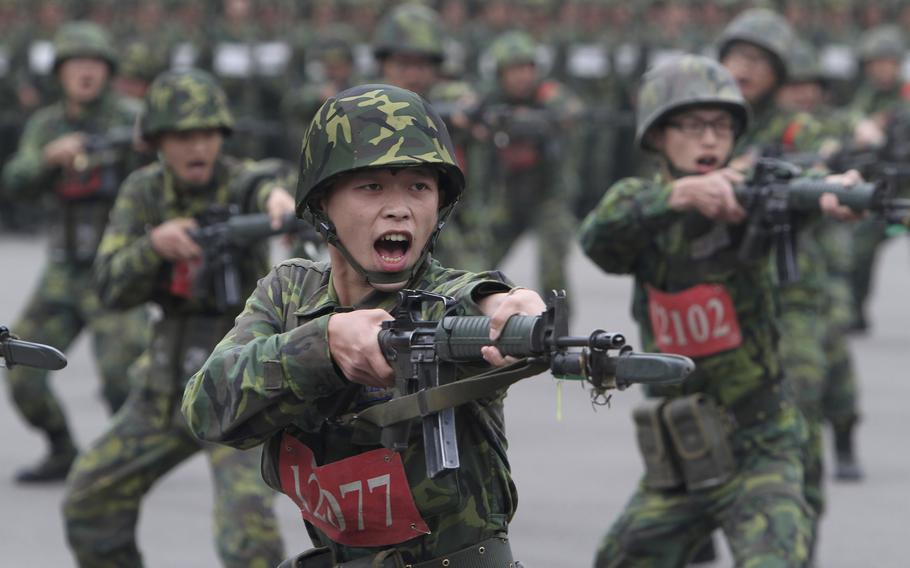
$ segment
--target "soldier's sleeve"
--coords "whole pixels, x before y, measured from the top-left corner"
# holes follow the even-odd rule
[[[158,273],[164,261],[152,247],[148,229],[159,221],[149,218],[148,207],[144,200],[143,181],[139,170],[124,181],[114,205],[94,263],[94,274],[97,290],[103,304],[111,308],[124,309],[147,302],[153,292]]]
[[[200,439],[245,448],[259,444],[292,421],[298,427],[316,429],[335,412],[335,395],[351,385],[336,369],[329,353],[327,330],[329,315],[322,316],[290,330],[285,330],[286,296],[293,289],[292,268],[285,264],[277,267],[261,280],[232,329],[216,347],[204,365],[190,380],[184,393],[182,409],[191,430]]]
[[[579,235],[581,247],[590,259],[607,272],[621,274],[631,273],[636,260],[644,249],[649,246],[655,236],[679,218],[679,214],[669,207],[669,197],[672,189],[669,183],[627,177],[611,187],[596,208],[584,219]]]
[[[3,170],[3,182],[6,193],[10,197],[23,197],[36,190],[40,190],[50,186],[50,181],[56,169],[45,164],[43,157],[43,149],[47,142],[46,125],[40,114],[33,117],[27,123],[20,139],[17,151],[7,163]]]

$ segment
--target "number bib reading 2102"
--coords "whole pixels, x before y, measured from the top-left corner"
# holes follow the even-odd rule
[[[333,541],[343,545],[357,547],[381,547],[400,543],[430,531],[420,515],[413,500],[400,455],[390,450],[378,449],[321,466],[316,465],[313,452],[297,439],[286,433],[282,437],[279,461],[279,473],[282,489],[300,508],[303,518],[323,532]]]
[[[665,293],[648,286],[648,307],[654,340],[660,351],[692,357],[704,357],[738,347],[743,341],[731,298],[723,286],[719,285],[702,284],[677,293]]]

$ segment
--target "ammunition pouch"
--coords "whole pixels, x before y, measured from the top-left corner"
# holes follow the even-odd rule
[[[697,394],[670,400],[664,407],[662,413],[676,452],[687,490],[691,491],[711,488],[721,485],[726,482],[735,474],[736,466],[728,436],[729,422],[721,408],[710,398],[701,394]]]
[[[662,399],[651,399],[642,403],[633,410],[633,419],[635,423],[638,443],[645,465],[645,472],[644,483],[647,488],[657,490],[666,490],[678,487],[683,483],[682,475],[674,457],[670,439],[662,418],[662,411],[666,401]]]
[[[652,490],[672,490],[684,485],[687,492],[715,487],[727,482],[736,472],[736,465],[729,440],[730,423],[726,412],[710,398],[702,394],[695,394],[686,397],[648,401],[638,406],[633,413],[639,445],[645,464],[644,486]]]
[[[450,568],[494,568],[511,567],[520,568],[521,564],[514,561],[508,540],[504,537],[494,537],[447,555],[418,563],[406,562],[397,549],[384,550],[372,555],[345,562],[336,563],[331,550],[324,547],[311,549],[293,558],[285,560],[278,568],[436,568],[442,566]]]

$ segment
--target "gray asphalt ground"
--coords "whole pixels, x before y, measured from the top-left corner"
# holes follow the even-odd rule
[[[512,466],[521,499],[511,530],[514,550],[528,568],[572,568],[589,566],[599,541],[630,495],[642,469],[635,443],[629,411],[641,396],[635,389],[614,394],[612,407],[593,410],[586,392],[573,382],[563,385],[563,420],[556,420],[557,385],[550,377],[540,376],[513,386],[506,405]],[[909,566],[903,546],[910,540],[910,451],[907,407],[910,396],[910,260],[904,238],[888,243],[879,262],[878,282],[871,308],[873,333],[851,341],[861,379],[864,420],[859,431],[860,454],[868,476],[861,484],[828,483],[829,511],[822,524],[819,568],[896,568]],[[0,567],[73,566],[64,538],[60,510],[63,486],[21,487],[11,481],[16,468],[38,459],[44,450],[42,439],[25,427],[10,405],[5,388],[0,391]],[[201,567],[218,565],[211,539],[211,485],[206,461],[197,455],[162,480],[144,502],[138,537],[148,567]],[[628,314],[631,280],[603,275],[576,250],[570,256],[571,291],[575,310],[573,332],[586,333],[597,328],[624,332],[634,345],[637,334]],[[107,417],[98,394],[98,385],[85,336],[69,352],[69,367],[53,376],[52,384],[63,400],[79,443],[84,447],[103,431]],[[13,238],[0,233],[0,322],[12,326],[39,272],[45,251],[41,238]],[[298,514],[289,499],[279,495],[277,509],[289,554],[310,546]],[[517,282],[533,286],[534,256],[531,241],[523,241],[503,268]],[[731,565],[725,546],[718,567]]]

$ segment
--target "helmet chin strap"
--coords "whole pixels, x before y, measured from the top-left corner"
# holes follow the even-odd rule
[[[425,245],[419,257],[411,268],[395,272],[371,271],[364,268],[350,253],[340,240],[335,229],[334,225],[323,211],[314,211],[317,230],[324,235],[328,243],[336,248],[346,260],[370,285],[377,284],[409,283],[422,268],[434,247],[439,234],[452,210],[452,205],[440,210],[440,215],[436,228]]]

